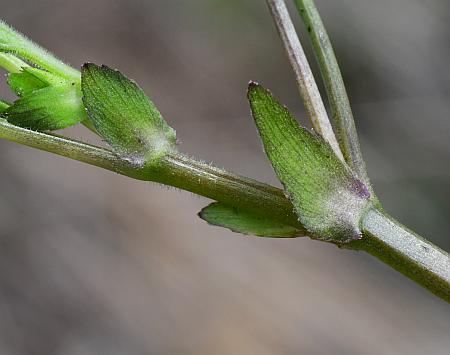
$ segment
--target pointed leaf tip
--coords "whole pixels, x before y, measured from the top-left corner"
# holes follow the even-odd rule
[[[347,242],[361,237],[359,225],[362,217],[370,203],[370,194],[366,186],[354,176],[351,170],[338,159],[329,145],[319,135],[300,126],[288,110],[276,100],[270,92],[261,86],[250,83],[248,93],[248,97],[255,122],[261,136],[265,150],[279,179],[283,183],[287,196],[291,199],[299,219],[313,238],[340,243]]]

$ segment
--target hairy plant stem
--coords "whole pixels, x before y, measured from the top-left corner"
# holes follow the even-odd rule
[[[157,172],[155,181],[189,191],[244,210],[249,210],[268,219],[275,220],[297,228],[301,232],[306,233],[293,210],[292,204],[285,196],[282,190],[249,178],[241,176],[179,154],[167,154],[156,167]],[[149,173],[153,175],[153,167],[149,168]],[[144,179],[148,173],[144,171]]]
[[[350,104],[342,76],[332,45],[322,20],[313,0],[294,0],[301,17],[307,29],[321,71],[332,113],[332,117],[336,125],[339,144],[346,161],[359,178],[366,184],[373,193],[361,151],[357,132]]]
[[[266,0],[280,36],[283,43],[296,79],[299,91],[306,109],[309,118],[314,128],[331,146],[336,155],[342,160],[344,160],[330,122],[322,99],[315,80],[289,14],[284,0]]]
[[[263,217],[298,228],[301,234],[306,234],[304,227],[299,223],[289,200],[284,195],[282,190],[246,177],[240,176],[195,160],[177,153],[170,153],[153,162],[143,166],[136,166],[109,150],[66,138],[57,135],[32,131],[9,124],[6,120],[0,118],[0,138],[5,139],[103,168],[133,178],[148,181],[152,181],[172,186],[219,201],[234,207],[253,211]],[[349,249],[366,251],[418,283],[446,301],[450,303],[450,261],[448,253],[410,231],[385,213],[375,209],[368,212],[362,223],[363,239],[339,246]]]
[[[109,150],[85,143],[74,140],[51,133],[44,133],[30,130],[13,125],[9,123],[4,119],[0,117],[0,138],[4,139],[34,148],[52,153],[89,164],[122,174],[131,176],[134,171],[133,166],[122,159]]]
[[[373,255],[411,279],[418,283],[449,303],[450,301],[450,257],[448,253],[421,237],[381,210],[374,209],[369,211],[362,222],[362,226],[364,235],[363,239],[352,243],[344,247],[364,250]]]
[[[163,156],[156,161],[151,161],[145,165],[135,165],[126,158],[122,158],[109,150],[54,134],[33,131],[15,126],[0,118],[0,138],[76,160],[99,167],[136,179],[156,182],[186,190],[238,208],[254,211],[265,217],[296,227],[301,231],[305,230],[297,219],[291,203],[285,196],[282,190],[246,177],[240,176],[212,166],[177,153],[169,153]]]

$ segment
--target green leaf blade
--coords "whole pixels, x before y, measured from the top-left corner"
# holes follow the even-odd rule
[[[263,142],[265,150],[277,174],[294,206],[299,219],[304,225],[313,238],[340,243],[357,239],[361,237],[360,220],[368,205],[370,194],[367,188],[354,175],[347,166],[338,159],[329,145],[318,135],[300,126],[287,109],[276,100],[270,92],[255,83],[250,83],[248,93],[253,116]]]
[[[121,155],[142,163],[167,151],[174,149],[176,142],[176,133],[165,121],[155,106],[136,83],[126,77],[118,71],[105,66],[99,66],[87,62],[82,68],[82,83],[83,101],[89,116],[96,129],[109,144]]]
[[[251,212],[231,207],[219,202],[215,202],[202,209],[198,215],[202,219],[212,225],[227,228],[234,232],[249,235],[253,235],[261,237],[288,238],[297,237],[302,235],[301,232],[294,227],[282,224],[282,223],[261,217]]]

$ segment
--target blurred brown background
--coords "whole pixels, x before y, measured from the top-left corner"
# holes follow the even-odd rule
[[[366,254],[347,251],[307,239],[277,240],[246,237],[207,225],[195,215],[208,201],[185,192],[131,180],[102,170],[0,140],[0,354],[62,354],[67,355],[118,354],[448,354],[450,343],[450,306]],[[305,122],[305,117],[289,67],[267,9],[263,0],[156,0],[0,1],[3,19],[76,67],[88,61],[114,66],[138,81],[159,107],[182,141],[180,150],[218,165],[277,185],[253,125],[244,93],[250,78],[266,85]],[[450,250],[450,69],[450,3],[446,0],[317,0],[335,46],[350,93],[368,167],[376,189],[387,210],[446,250]],[[72,136],[93,140],[81,127],[68,131]],[[3,82],[1,96],[11,98]]]

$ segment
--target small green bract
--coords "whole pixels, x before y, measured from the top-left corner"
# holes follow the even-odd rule
[[[361,219],[370,204],[370,193],[364,184],[356,178],[352,171],[334,153],[328,143],[324,141],[322,137],[300,126],[287,109],[274,98],[271,93],[256,83],[249,83],[248,96],[253,116],[263,142],[265,150],[279,179],[283,183],[287,196],[291,199],[298,217],[313,238],[339,243],[343,243],[361,238],[360,223]]]
[[[126,77],[118,71],[105,66],[100,66],[87,62],[82,68],[81,84],[84,104],[87,110],[88,115],[98,132],[115,150],[118,154],[134,163],[141,165],[153,159],[170,150],[175,150],[176,138],[175,131],[165,121],[155,106],[136,83]]]
[[[257,215],[248,211],[225,205],[224,203],[215,202],[202,209],[199,214],[199,217],[208,222],[209,224],[226,228],[238,233],[263,237],[278,237],[285,238],[302,236],[301,232],[294,227],[283,224]]]

